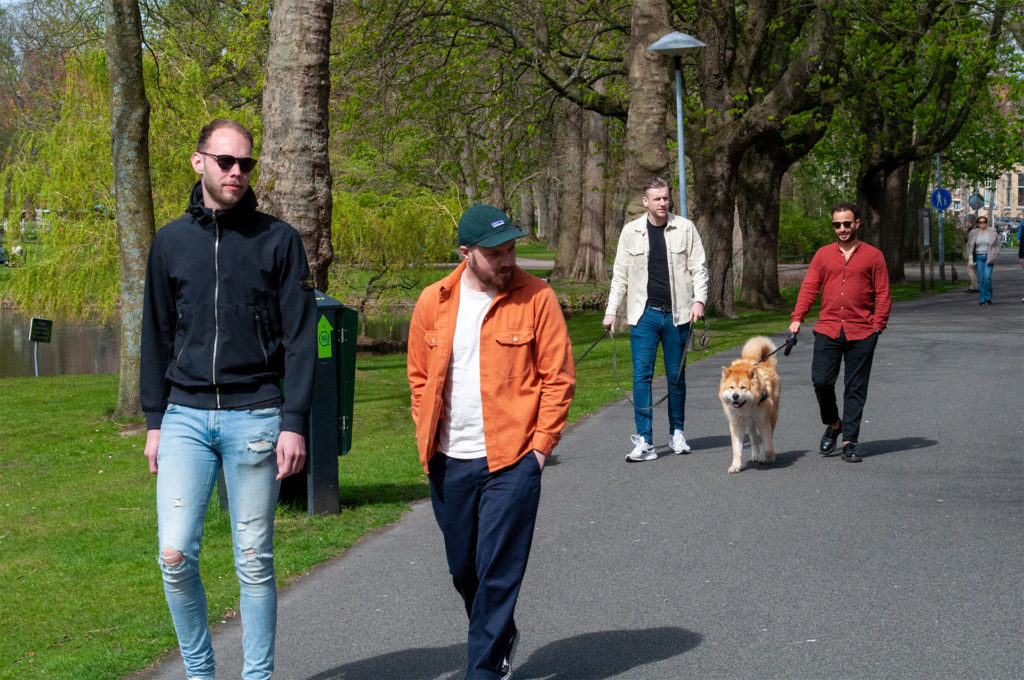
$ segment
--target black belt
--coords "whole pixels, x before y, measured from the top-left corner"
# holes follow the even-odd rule
[[[670,306],[652,305],[648,303],[647,308],[662,313],[667,314],[671,314],[672,310]]]

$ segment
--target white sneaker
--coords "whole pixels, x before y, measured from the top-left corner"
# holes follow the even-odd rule
[[[624,457],[629,462],[639,462],[653,460],[657,458],[657,453],[653,445],[647,442],[644,437],[635,434],[630,436],[631,440],[634,445],[633,450]]]
[[[675,454],[687,454],[691,452],[691,449],[686,441],[682,430],[676,429],[671,436],[670,445]]]

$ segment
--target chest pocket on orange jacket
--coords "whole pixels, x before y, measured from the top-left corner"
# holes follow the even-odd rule
[[[531,374],[534,370],[533,342],[534,332],[533,328],[495,331],[495,338],[497,345],[497,360],[495,369],[500,377],[516,377]]]

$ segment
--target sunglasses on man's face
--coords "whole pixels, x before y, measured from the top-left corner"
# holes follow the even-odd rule
[[[844,227],[849,229],[854,223],[854,221],[843,221],[841,222],[832,222],[832,227],[835,229],[839,229]]]
[[[978,224],[986,224],[988,223],[987,220],[980,220],[979,219]]]
[[[250,157],[237,158],[231,155],[224,154],[218,155],[200,151],[199,153],[214,159],[221,170],[225,172],[230,171],[237,162],[242,173],[250,173],[254,168],[257,161]]]

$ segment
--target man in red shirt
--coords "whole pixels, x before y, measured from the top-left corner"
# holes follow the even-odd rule
[[[862,413],[866,399],[873,356],[879,334],[886,328],[891,306],[888,275],[883,255],[879,250],[858,240],[859,207],[846,201],[835,204],[831,211],[832,226],[837,236],[837,243],[821,247],[814,256],[801,286],[789,329],[791,333],[799,333],[801,323],[820,292],[822,299],[820,316],[813,330],[815,338],[811,375],[822,421],[826,428],[819,445],[819,452],[826,456],[834,452],[841,434],[843,443],[841,458],[849,463],[863,460],[856,450]],[[845,367],[843,418],[839,416],[835,388],[841,361]]]

